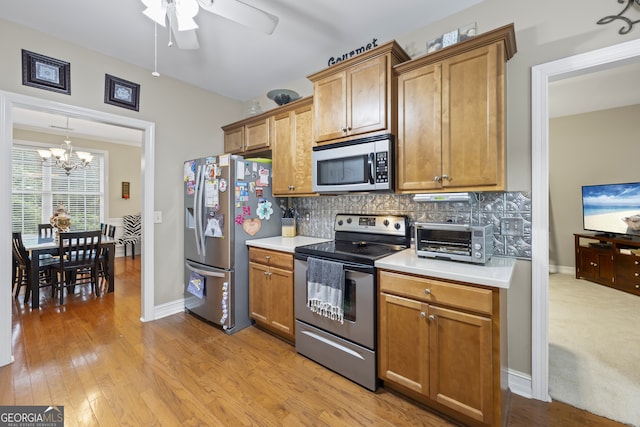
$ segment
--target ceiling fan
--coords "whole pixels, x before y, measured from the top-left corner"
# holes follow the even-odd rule
[[[164,27],[168,18],[171,30],[179,49],[198,49],[199,45],[195,31],[199,27],[193,19],[200,9],[213,13],[240,24],[263,32],[267,34],[272,34],[279,20],[277,16],[237,0],[141,0],[147,8],[142,12],[148,17]],[[173,45],[170,39],[169,46]]]

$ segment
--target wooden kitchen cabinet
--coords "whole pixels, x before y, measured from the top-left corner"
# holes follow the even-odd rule
[[[469,284],[453,283],[422,276],[418,276],[378,269],[379,295],[378,340],[378,375],[385,385],[409,396],[468,425],[499,426],[506,411],[506,379],[500,371],[506,370],[506,328],[501,332],[500,318],[506,309],[506,295],[503,290],[478,287]]]
[[[504,190],[506,185],[505,132],[505,85],[506,63],[516,52],[514,30],[512,24],[401,64],[395,67],[398,77],[397,192],[406,193],[425,191],[493,191]]]
[[[286,253],[258,248],[249,247],[249,303],[250,317],[260,326],[291,342],[295,341],[293,295],[294,290],[293,277],[293,254]]]
[[[392,66],[411,59],[394,40],[336,64],[329,68],[307,77],[314,83],[314,139],[316,143],[334,142],[352,139],[367,134],[396,133],[397,126],[396,113],[396,78]]]
[[[224,149],[225,153],[238,154],[248,152],[256,152],[262,150],[266,150],[270,148],[269,117],[268,113],[266,113],[224,126],[222,128],[224,132]]]
[[[312,175],[313,117],[313,99],[309,97],[290,104],[290,107],[271,117],[270,125],[273,167],[273,196],[289,196],[312,195]]]

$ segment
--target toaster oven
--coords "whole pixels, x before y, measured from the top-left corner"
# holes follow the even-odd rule
[[[424,257],[484,264],[490,259],[494,252],[493,237],[493,228],[492,224],[484,225],[471,225],[447,223],[415,223],[415,248],[417,256]]]

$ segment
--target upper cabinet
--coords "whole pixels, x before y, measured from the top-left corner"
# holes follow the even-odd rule
[[[292,103],[278,109],[278,113],[272,116],[270,124],[273,167],[273,195],[278,196],[295,196],[312,194],[311,156],[313,143],[312,139],[313,127],[313,100],[311,96]]]
[[[246,152],[254,152],[269,149],[270,147],[269,116],[267,112],[263,114],[245,119],[222,127],[224,134],[224,149],[225,153],[239,154]]]
[[[504,190],[506,186],[505,133],[505,87],[506,63],[516,52],[514,28],[511,24],[433,53],[425,55],[394,67],[398,74],[397,191],[407,193],[425,191],[495,191]]]
[[[393,41],[367,51],[308,77],[314,84],[314,139],[316,143],[334,142],[352,139],[368,134],[395,133],[397,128],[396,113],[396,79],[392,67],[411,58]]]

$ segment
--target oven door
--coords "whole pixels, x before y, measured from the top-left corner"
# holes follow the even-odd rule
[[[296,319],[370,349],[375,349],[375,315],[376,309],[375,300],[375,281],[374,267],[360,266],[345,262],[344,320],[342,324],[311,311],[307,305],[307,260],[295,259],[295,292],[294,307]]]

